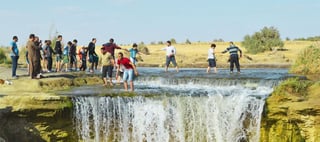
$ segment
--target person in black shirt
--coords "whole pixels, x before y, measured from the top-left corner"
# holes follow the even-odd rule
[[[61,68],[62,52],[62,45],[61,43],[62,39],[62,35],[58,35],[55,47],[54,49],[56,54],[56,71],[59,72]]]
[[[96,38],[93,38],[91,42],[89,43],[88,47],[89,61],[91,64],[90,68],[90,72],[93,73],[94,71],[94,66],[96,70],[97,69],[98,57],[95,51],[95,48]]]
[[[69,54],[70,58],[70,68],[71,70],[74,64],[75,68],[75,71],[77,71],[77,60],[76,56],[77,52],[76,54],[77,42],[77,41],[78,40],[74,39],[72,45],[71,45]]]

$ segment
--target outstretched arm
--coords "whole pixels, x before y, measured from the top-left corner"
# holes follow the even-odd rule
[[[228,52],[228,49],[225,50],[220,53],[224,53]]]

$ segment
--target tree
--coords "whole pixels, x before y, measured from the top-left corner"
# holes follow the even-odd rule
[[[159,46],[160,45],[164,44],[163,41],[158,41]]]
[[[265,27],[259,32],[257,32],[252,35],[253,36],[247,35],[245,36],[243,41],[242,44],[247,50],[250,53],[258,53],[267,51],[271,51],[275,48],[278,47],[282,48],[284,45],[283,41],[281,40],[279,31],[276,28],[272,27]]]
[[[176,44],[177,43],[175,39],[173,38],[170,39],[171,43],[172,44]]]
[[[188,39],[186,39],[185,44],[191,44],[191,41]]]

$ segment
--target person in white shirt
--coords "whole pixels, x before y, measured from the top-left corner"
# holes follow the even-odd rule
[[[215,69],[214,70],[214,73],[217,73],[216,65],[215,50],[216,45],[215,44],[211,44],[211,46],[208,51],[208,64],[209,62],[207,69],[207,71],[205,72],[209,73],[211,68]]]
[[[168,70],[168,68],[171,61],[172,63],[176,69],[177,72],[179,72],[179,69],[177,65],[175,57],[176,53],[176,51],[175,47],[171,45],[171,41],[167,41],[166,44],[167,42],[167,47],[161,49],[166,51],[166,63],[165,72],[169,71]]]

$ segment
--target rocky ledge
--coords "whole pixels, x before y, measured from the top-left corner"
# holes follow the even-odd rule
[[[320,82],[315,80],[302,80],[298,78],[293,78],[285,81],[279,86],[275,90],[271,96],[266,100],[266,106],[261,126],[261,133],[260,142],[305,142],[316,142],[320,141]]]

